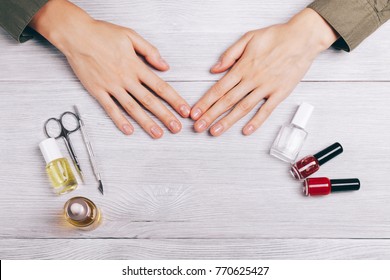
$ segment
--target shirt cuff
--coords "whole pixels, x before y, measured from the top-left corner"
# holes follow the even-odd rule
[[[340,0],[316,0],[307,7],[312,9],[322,16],[333,28],[340,36],[340,39],[333,44],[333,47],[344,50],[349,52],[357,47],[360,43],[377,29],[381,24],[375,9],[371,5],[367,0],[356,0],[352,1]]]
[[[1,21],[0,23],[7,32],[15,39],[22,43],[32,38],[33,38],[33,32],[28,26],[33,17],[49,0],[20,0],[18,1],[9,1],[8,5],[0,12],[1,16]]]

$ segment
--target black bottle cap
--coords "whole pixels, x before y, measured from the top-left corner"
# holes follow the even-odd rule
[[[315,154],[314,156],[318,161],[319,165],[323,165],[325,163],[343,152],[343,148],[340,143],[337,142],[335,143],[321,151]]]
[[[359,190],[360,188],[360,183],[359,179],[355,178],[351,179],[334,179],[330,180],[331,184],[331,192],[344,191],[350,191]]]

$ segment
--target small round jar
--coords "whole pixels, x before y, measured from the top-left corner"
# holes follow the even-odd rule
[[[80,229],[89,230],[95,229],[100,223],[101,219],[101,212],[93,202],[87,198],[78,196],[80,197],[74,197],[70,199],[65,203],[64,208],[64,215],[67,222],[76,227]]]

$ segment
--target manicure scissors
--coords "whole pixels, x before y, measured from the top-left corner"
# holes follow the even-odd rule
[[[80,129],[80,124],[78,116],[74,112],[67,111],[62,114],[59,119],[55,118],[50,118],[45,122],[44,126],[44,130],[47,137],[52,138],[58,139],[58,138],[62,137],[64,141],[71,158],[80,177],[83,181],[83,174],[80,165],[69,136],[72,133]]]

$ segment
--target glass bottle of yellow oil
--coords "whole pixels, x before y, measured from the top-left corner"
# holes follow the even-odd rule
[[[39,144],[40,149],[46,162],[46,170],[52,185],[56,194],[64,194],[69,192],[77,188],[78,184],[73,172],[67,159],[63,157],[59,148],[54,138],[48,138]]]
[[[72,225],[78,228],[86,230],[92,230],[96,228],[100,224],[101,218],[101,213],[99,209],[92,201],[87,198],[78,196],[80,197],[74,197],[70,199],[65,203],[64,207],[64,211],[65,219]]]

